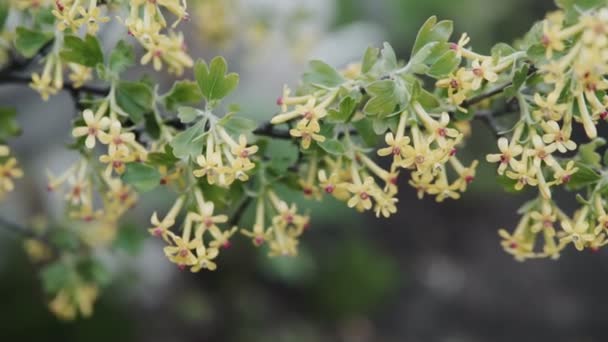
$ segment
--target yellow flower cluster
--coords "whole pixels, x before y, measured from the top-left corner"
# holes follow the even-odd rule
[[[205,177],[209,184],[216,184],[223,187],[228,187],[237,179],[245,183],[249,178],[247,172],[253,169],[255,165],[250,158],[259,150],[256,145],[247,146],[247,140],[245,135],[240,135],[237,142],[221,125],[214,125],[214,128],[207,133],[205,151],[203,155],[198,156],[196,162],[200,168],[193,171],[194,177]]]
[[[93,312],[93,306],[98,296],[99,292],[98,287],[94,284],[80,282],[80,284],[70,288],[65,288],[59,291],[53,300],[49,304],[49,308],[58,318],[65,320],[74,320],[79,313],[84,317],[90,317]]]
[[[220,248],[230,248],[229,238],[237,231],[236,227],[222,231],[218,224],[226,223],[229,218],[225,215],[214,215],[214,203],[210,201],[205,201],[201,190],[197,188],[192,191],[194,196],[193,210],[187,210],[182,227],[182,235],[177,235],[170,230],[176,223],[177,217],[182,209],[187,207],[185,197],[179,197],[169,211],[161,221],[155,211],[151,219],[153,227],[148,230],[152,235],[163,238],[169,245],[164,248],[164,252],[168,259],[182,269],[189,267],[192,272],[197,272],[203,269],[214,270],[218,267],[213,260],[218,256]]]
[[[571,138],[574,122],[581,123],[588,138],[597,138],[597,123],[608,118],[608,97],[598,97],[599,92],[608,89],[608,85],[603,76],[608,73],[608,41],[605,34],[608,30],[608,9],[601,10],[583,13],[577,22],[569,26],[565,26],[565,15],[561,10],[550,14],[542,23],[542,34],[539,42],[545,49],[545,59],[537,63],[538,72],[546,85],[546,91],[534,93],[534,98],[518,97],[523,116],[515,128],[510,140],[503,137],[498,140],[499,153],[487,155],[487,161],[499,163],[498,172],[516,181],[515,188],[520,189],[527,185],[538,186],[540,195],[534,206],[528,206],[514,232],[510,234],[504,230],[499,231],[504,249],[519,260],[528,258],[547,257],[557,258],[564,247],[571,243],[579,250],[589,247],[593,252],[606,244],[606,233],[608,219],[605,201],[596,189],[592,192],[591,199],[570,218],[551,201],[551,186],[566,184],[578,169],[572,160],[564,165],[556,154],[577,150],[577,145]],[[541,232],[544,238],[543,251],[535,251],[536,239]],[[555,225],[559,220],[561,229],[556,232]]]
[[[64,31],[68,29],[74,32],[78,32],[81,27],[86,27],[87,33],[93,35],[97,33],[99,29],[99,24],[108,22],[110,18],[106,16],[102,15],[102,11],[98,4],[98,0],[55,0],[55,8],[52,12],[57,20],[57,29],[60,31]]]
[[[608,215],[606,211],[606,202],[599,194],[595,194],[592,201],[575,212],[572,218],[564,213],[551,201],[540,197],[527,207],[512,235],[503,229],[499,230],[499,235],[503,239],[501,243],[505,251],[512,255],[520,262],[530,258],[542,258],[549,257],[553,259],[559,258],[560,252],[571,243],[577,250],[581,251],[587,248],[595,253],[608,243],[605,236],[608,232]],[[538,242],[539,236],[542,236],[542,242]],[[561,229],[556,229],[558,222]]]
[[[23,177],[23,171],[19,168],[17,160],[13,157],[10,156],[10,149],[5,145],[0,145],[0,200],[4,198],[6,194],[14,190],[14,180],[18,179]]]
[[[169,72],[177,75],[181,75],[185,68],[189,68],[193,66],[193,61],[186,51],[187,49],[182,33],[169,32],[169,34],[162,32],[167,26],[167,22],[163,14],[163,9],[165,9],[177,17],[177,21],[172,26],[173,29],[180,21],[189,18],[186,8],[186,0],[157,0],[153,1],[145,0],[129,0],[130,13],[124,22],[129,31],[129,34],[136,38],[139,42],[148,52],[141,59],[141,63],[145,65],[152,61],[154,69],[158,71],[162,69],[163,63],[167,64]]]
[[[117,113],[110,108],[110,100],[106,99],[100,105],[94,113],[91,109],[85,109],[82,114],[84,121],[84,125],[76,127],[72,130],[72,135],[77,138],[86,137],[85,142],[85,146],[89,149],[94,149],[97,140],[104,145],[107,145],[107,153],[102,155],[99,159],[102,163],[107,164],[106,173],[109,177],[113,170],[120,175],[124,172],[126,163],[138,161],[146,161],[148,152],[145,147],[136,141],[134,133],[126,131],[122,126],[121,122],[117,118]],[[109,111],[109,117],[105,116]]]
[[[318,99],[315,95],[291,96],[291,91],[288,86],[284,86],[283,93],[281,97],[277,100],[277,104],[281,107],[282,112],[271,119],[271,124],[276,125],[292,121],[297,119],[297,123],[294,128],[289,131],[291,136],[300,139],[302,148],[308,149],[313,141],[321,142],[325,141],[325,137],[319,134],[321,129],[320,121],[327,115],[327,108],[335,99],[338,93],[338,89],[331,90]]]
[[[87,229],[79,230],[78,235],[91,246],[102,245],[111,242],[115,237],[118,227],[118,222],[125,213],[137,203],[137,195],[131,187],[125,184],[118,178],[114,178],[108,173],[98,171],[95,166],[83,159],[71,166],[59,176],[55,176],[49,173],[49,181],[47,187],[49,191],[61,190],[64,195],[68,217],[76,222],[86,223]],[[99,209],[95,202],[98,197],[101,203]],[[101,194],[96,196],[96,190]]]
[[[267,241],[269,248],[269,256],[296,256],[298,251],[298,239],[309,226],[309,216],[297,214],[297,208],[295,204],[288,205],[285,201],[281,200],[273,190],[267,190],[257,199],[255,219],[255,222],[251,230],[241,230],[241,233],[251,238],[254,245],[259,247]],[[266,228],[266,223],[265,216],[269,211],[271,218],[270,227]]]
[[[448,198],[457,199],[475,177],[477,161],[473,162],[469,167],[465,167],[456,156],[456,147],[460,142],[463,135],[449,125],[451,120],[446,112],[438,115],[430,114],[418,103],[414,103],[411,110],[407,110],[400,114],[399,124],[395,132],[388,132],[385,137],[388,146],[378,150],[379,156],[392,156],[393,160],[388,170],[384,169],[365,154],[354,149],[353,156],[327,157],[319,158],[315,155],[311,156],[306,174],[300,182],[305,195],[319,199],[322,192],[329,194],[360,211],[374,209],[376,216],[388,217],[396,212],[397,192],[397,180],[401,169],[411,170],[410,184],[418,190],[418,196],[422,198],[426,194],[435,195],[438,202]],[[458,177],[450,182],[448,176],[448,164]],[[377,178],[382,182],[382,186],[376,183]],[[408,121],[411,127],[406,131]]]
[[[492,57],[479,54],[465,47],[471,40],[465,32],[457,43],[452,43],[450,47],[456,52],[457,56],[464,58],[470,62],[468,66],[459,68],[447,77],[436,82],[436,87],[446,89],[448,98],[452,105],[459,106],[476,91],[480,89],[484,83],[491,84],[497,82],[500,74],[506,71],[510,71],[509,68],[521,55],[516,53],[496,59]],[[460,109],[466,111],[465,107]]]

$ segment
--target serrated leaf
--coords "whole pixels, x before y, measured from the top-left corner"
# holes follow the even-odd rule
[[[398,86],[394,80],[380,80],[369,84],[366,90],[371,97],[366,104],[363,110],[366,114],[382,116],[394,113],[398,105],[401,105],[409,101],[409,94],[407,93],[407,89]]]
[[[152,112],[154,95],[152,90],[148,85],[143,82],[132,82],[122,81],[117,86],[115,95],[118,106],[127,113],[133,122],[137,123],[141,121],[146,113]]]
[[[134,186],[138,191],[145,192],[150,191],[157,187],[160,183],[162,177],[158,170],[151,166],[141,163],[133,162],[135,163],[127,163],[125,171],[121,178],[127,184]]]
[[[413,73],[422,74],[428,71],[427,59],[431,54],[436,46],[437,46],[438,42],[429,42],[419,50],[413,55],[408,63]]]
[[[279,176],[283,176],[289,167],[293,165],[298,160],[299,148],[291,142],[282,140],[274,140],[266,140],[267,144],[265,148],[265,155],[270,157],[268,167]]]
[[[53,35],[49,33],[41,31],[33,30],[23,27],[17,27],[16,32],[15,44],[15,48],[25,57],[30,58],[37,54],[39,50],[53,38]]]
[[[504,95],[508,98],[515,97],[524,84],[528,76],[529,72],[529,64],[523,64],[521,68],[515,72],[511,86],[506,87],[504,91]]]
[[[334,68],[327,64],[319,60],[314,60],[309,63],[309,68],[307,72],[305,72],[302,78],[303,82],[310,84],[317,85],[321,85],[329,87],[333,87],[337,86],[341,84],[345,81],[341,74],[337,72]]]
[[[93,68],[99,63],[103,63],[103,53],[99,42],[97,38],[91,35],[88,35],[83,39],[73,35],[68,35],[64,37],[64,44],[63,49],[60,54],[61,58],[65,61],[83,65],[89,67]]]
[[[606,140],[600,137],[595,139],[587,144],[581,144],[578,151],[578,158],[580,162],[589,166],[593,168],[601,169],[601,164],[602,158],[600,154],[596,150],[600,147],[606,144]]]
[[[147,163],[158,166],[165,166],[170,167],[174,165],[181,160],[177,158],[173,153],[173,149],[170,145],[166,145],[164,151],[165,152],[153,152],[148,154]]]
[[[140,225],[132,224],[124,224],[119,228],[118,233],[116,239],[113,244],[113,247],[119,249],[123,250],[132,256],[136,256],[142,248],[144,241],[147,235],[144,230],[142,230]]]
[[[204,129],[206,120],[200,120],[195,125],[176,135],[172,140],[170,144],[173,150],[173,153],[177,158],[184,159],[190,158],[194,160],[197,156],[201,154],[204,142],[201,138],[204,133]]]
[[[370,119],[363,119],[352,123],[358,134],[366,145],[369,147],[373,147],[377,146],[378,140],[378,136],[375,134],[372,123]]]
[[[203,100],[203,95],[197,83],[190,81],[179,81],[174,83],[174,84],[170,91],[163,96],[165,108],[169,111],[174,111],[178,106],[189,105],[194,105],[198,103]]]
[[[125,40],[120,40],[117,44],[113,50],[110,55],[109,64],[109,70],[117,76],[119,75],[135,63],[135,54],[132,46],[124,41]]]
[[[202,94],[208,102],[220,100],[222,99],[232,92],[237,86],[239,82],[239,75],[235,73],[226,74],[227,70],[227,62],[223,57],[219,56],[213,58],[208,67],[205,61],[201,60],[198,61],[195,66],[195,76]]]

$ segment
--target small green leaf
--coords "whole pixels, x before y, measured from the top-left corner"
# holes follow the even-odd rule
[[[25,57],[30,58],[37,54],[39,50],[53,38],[53,35],[46,32],[31,30],[27,28],[23,27],[17,27],[16,32],[15,44],[15,48]]]
[[[336,123],[341,123],[348,122],[354,113],[357,107],[358,103],[354,98],[348,96],[344,98],[340,103],[339,110],[332,109],[328,111],[328,115],[327,117],[329,122]]]
[[[104,286],[108,285],[111,281],[111,275],[108,269],[100,262],[96,260],[91,257],[86,257],[81,259],[76,266],[76,270],[78,274],[84,281],[96,284],[100,286]]]
[[[363,57],[361,69],[362,73],[366,73],[370,71],[378,60],[378,55],[380,51],[380,49],[375,47],[368,47],[365,52],[365,53]]]
[[[461,60],[454,50],[448,50],[435,61],[427,71],[427,75],[436,78],[442,78],[448,75],[454,71],[460,64]]]
[[[5,3],[0,4],[0,31],[3,29],[6,22],[6,20],[8,17],[9,11],[9,7],[7,2],[3,2]]]
[[[4,108],[0,107],[0,141],[5,141],[9,138],[19,135],[21,132],[20,126],[18,124],[15,118],[17,113],[14,108]]]
[[[502,42],[493,46],[491,50],[491,54],[494,61],[498,61],[500,58],[504,57],[509,56],[516,52],[514,48],[507,44]]]
[[[437,16],[432,16],[423,24],[418,33],[412,50],[412,57],[421,49],[426,45],[431,42],[447,42],[451,35],[453,31],[453,21],[444,20],[437,23]]]
[[[409,101],[409,94],[405,88],[398,86],[396,82],[392,80],[380,80],[369,84],[366,90],[371,97],[369,101],[366,104],[363,110],[366,114],[382,116],[394,113],[397,111],[397,106],[403,105]]]
[[[191,81],[177,81],[173,86],[170,91],[163,96],[165,108],[169,111],[174,111],[178,106],[187,105],[194,105],[198,103],[203,100],[203,95],[200,89],[196,83]]]
[[[334,87],[339,85],[344,82],[344,78],[334,68],[327,64],[318,60],[314,60],[309,63],[309,70],[302,76],[303,82],[315,85],[321,85],[329,87]]]
[[[573,190],[577,190],[582,188],[586,186],[594,184],[601,179],[601,175],[600,175],[588,166],[580,162],[576,162],[576,166],[579,170],[571,176],[570,181],[566,184],[567,188]]]
[[[113,73],[118,76],[119,75],[135,63],[135,54],[132,45],[128,44],[124,40],[120,40],[117,44],[113,50],[110,55],[109,66],[109,70]]]
[[[299,148],[291,142],[283,140],[266,140],[267,144],[265,148],[264,154],[270,157],[268,168],[280,176],[285,175],[287,169],[291,166],[298,160]]]
[[[192,122],[198,118],[201,112],[198,109],[190,107],[179,107],[178,110],[178,118],[179,118],[181,122],[186,124]]]
[[[333,155],[338,156],[345,154],[345,150],[344,146],[339,140],[335,139],[326,139],[325,141],[317,143],[319,147],[320,147],[326,152]]]
[[[515,72],[511,86],[506,87],[504,91],[504,95],[508,98],[514,97],[519,91],[524,84],[529,75],[529,64],[523,64],[521,68]]]
[[[373,126],[371,120],[367,119],[363,119],[352,123],[361,138],[368,147],[373,147],[377,146],[378,138],[374,131]]]
[[[44,267],[41,272],[41,276],[44,289],[49,294],[54,294],[61,290],[61,289],[68,288],[75,279],[75,275],[73,269],[68,266],[65,262],[59,260]]]
[[[578,151],[578,160],[582,163],[596,169],[601,169],[601,164],[602,158],[600,154],[596,150],[600,147],[606,144],[606,140],[600,137],[586,144],[581,144]]]
[[[157,187],[160,183],[162,177],[158,170],[151,166],[141,163],[134,162],[136,163],[128,163],[126,166],[126,171],[122,176],[122,180],[126,183],[135,187],[138,191],[145,192],[150,191]]]
[[[176,135],[172,140],[170,144],[173,149],[173,153],[177,158],[184,159],[190,158],[194,160],[197,156],[201,154],[204,143],[202,137],[204,133],[204,128],[207,120],[200,120],[195,125]]]
[[[141,121],[146,113],[152,112],[154,95],[152,89],[146,84],[142,82],[132,82],[122,81],[117,85],[115,97],[119,107],[127,113],[133,122],[137,123]]]
[[[146,133],[151,137],[156,140],[160,138],[161,130],[161,128],[157,120],[157,116],[152,112],[149,112],[144,115],[144,124]]]
[[[517,181],[508,177],[504,175],[498,175],[496,179],[498,184],[501,185],[504,191],[510,193],[516,193],[521,192],[515,188]]]
[[[166,145],[164,151],[165,152],[153,152],[148,154],[147,163],[158,166],[164,166],[171,167],[181,160],[177,158],[173,153],[173,149],[170,145]]]
[[[205,61],[201,60],[198,61],[195,66],[195,76],[202,94],[208,102],[211,102],[222,99],[232,92],[237,86],[239,82],[239,75],[235,73],[226,74],[227,70],[227,62],[223,57],[219,56],[213,58],[208,67]]]
[[[64,47],[60,54],[61,58],[65,61],[79,64],[90,67],[95,67],[99,63],[103,63],[103,53],[99,42],[97,38],[91,35],[87,35],[84,40],[74,35],[68,35],[64,37]]]

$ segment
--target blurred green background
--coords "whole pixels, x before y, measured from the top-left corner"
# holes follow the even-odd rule
[[[602,334],[608,315],[605,292],[608,277],[606,256],[565,252],[560,262],[546,261],[515,262],[501,250],[496,232],[499,227],[512,227],[517,221],[516,209],[529,195],[504,194],[495,182],[494,170],[482,163],[475,185],[460,200],[437,204],[431,199],[419,201],[403,179],[398,214],[387,220],[358,214],[331,200],[322,204],[300,200],[299,205],[312,213],[313,226],[302,240],[300,257],[293,259],[270,259],[250,246],[246,239],[236,239],[233,248],[221,255],[218,272],[194,274],[176,271],[162,256],[161,245],[149,238],[137,243],[135,255],[123,252],[99,256],[112,272],[113,284],[102,294],[92,318],[69,323],[59,322],[47,311],[36,268],[27,262],[18,238],[0,231],[0,341],[241,341],[245,342],[268,341],[606,341]],[[284,82],[294,86],[308,59],[321,58],[339,67],[359,58],[366,46],[389,41],[402,59],[407,57],[419,26],[431,15],[455,20],[455,40],[463,31],[471,35],[473,48],[486,53],[497,41],[512,42],[554,6],[552,1],[422,0],[325,0],[303,1],[263,0],[215,1],[216,22],[202,21],[196,16],[184,26],[194,57],[208,58],[218,54],[226,55],[231,67],[241,73],[241,86],[231,100],[241,105],[247,115],[266,120],[275,112],[274,102]],[[58,201],[43,192],[45,167],[55,170],[76,157],[61,149],[67,140],[72,107],[67,96],[59,96],[49,105],[42,106],[34,93],[13,86],[0,88],[0,103],[18,106],[22,125],[28,128],[14,145],[30,179],[20,182],[18,192],[0,207],[3,216],[20,223],[38,213],[59,212]],[[481,158],[495,147],[494,137],[485,127],[475,122],[465,159]],[[146,199],[133,213],[130,228],[141,236],[152,208],[167,206],[163,194]],[[108,47],[123,34],[114,27],[104,28]],[[192,1],[188,3],[205,8],[212,0]]]

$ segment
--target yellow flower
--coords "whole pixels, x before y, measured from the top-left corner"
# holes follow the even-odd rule
[[[502,137],[498,139],[498,148],[501,153],[495,154],[490,154],[486,156],[486,160],[491,163],[499,162],[500,164],[498,168],[498,174],[502,175],[508,166],[514,167],[517,162],[514,158],[519,155],[523,152],[523,148],[514,139],[510,145],[507,138]]]
[[[86,126],[81,126],[73,128],[72,135],[77,138],[87,135],[85,142],[86,147],[90,149],[94,148],[97,138],[99,138],[101,132],[107,129],[110,124],[110,120],[106,117],[99,116],[95,116],[92,110],[88,109],[83,111],[83,116]]]
[[[554,144],[558,151],[565,154],[568,150],[574,151],[577,146],[575,142],[570,139],[570,133],[564,129],[560,129],[559,124],[555,121],[548,121],[541,124],[545,132],[545,133],[542,137],[544,143],[549,144],[549,145]]]
[[[388,147],[382,148],[377,151],[378,156],[384,156],[393,155],[395,158],[400,159],[405,156],[406,148],[411,146],[409,146],[410,140],[408,136],[395,137],[392,132],[388,132],[385,136],[385,141]]]
[[[312,120],[308,126],[305,121],[300,121],[295,128],[289,131],[291,136],[301,138],[301,147],[304,149],[308,149],[310,146],[312,141],[323,142],[325,141],[325,136],[317,134],[320,130],[319,124]]]
[[[471,67],[471,71],[469,76],[472,80],[471,89],[474,90],[478,90],[484,80],[488,81],[489,83],[493,83],[497,81],[498,77],[496,73],[493,69],[493,63],[492,59],[485,59],[480,62],[479,59],[475,59],[472,63]]]
[[[515,189],[519,191],[525,186],[529,185],[534,186],[538,185],[538,181],[536,177],[537,171],[535,168],[528,167],[527,161],[523,161],[523,162],[515,164],[512,167],[513,171],[507,171],[506,174],[507,177],[517,181],[515,185]]]
[[[219,254],[219,250],[216,248],[206,248],[201,244],[196,248],[196,252],[197,256],[194,265],[190,268],[191,272],[198,272],[202,269],[206,269],[212,271],[217,270],[217,264],[211,260],[215,259]]]
[[[538,109],[533,111],[532,114],[535,120],[553,120],[557,121],[561,120],[569,109],[569,105],[565,103],[561,104],[557,104],[557,96],[548,96],[546,100],[538,93],[534,93],[534,101],[538,108]]]
[[[110,123],[108,132],[100,131],[98,133],[98,137],[101,143],[108,145],[108,154],[113,155],[118,149],[123,154],[128,155],[130,154],[129,145],[133,145],[135,142],[135,135],[130,132],[123,132],[121,123],[117,120],[115,120]]]
[[[184,240],[182,237],[176,236],[172,236],[172,238],[174,245],[170,246],[166,246],[163,250],[168,259],[172,262],[176,264],[181,268],[187,266],[191,266],[197,264],[198,260],[191,250],[197,247],[199,243],[195,240],[191,241]]]
[[[447,78],[437,81],[436,86],[440,88],[447,88],[448,92],[448,96],[452,104],[459,105],[463,103],[472,87],[470,76],[465,68],[461,68]]]
[[[572,242],[575,246],[577,250],[582,251],[584,248],[586,243],[593,241],[595,238],[595,234],[588,233],[589,225],[588,223],[582,220],[577,220],[575,223],[570,220],[561,220],[561,226],[566,234],[566,235],[559,239],[563,243],[568,243]]]
[[[359,211],[368,210],[372,208],[372,203],[371,199],[373,191],[373,187],[375,183],[373,178],[368,176],[362,183],[354,183],[347,186],[348,191],[353,195],[346,204],[351,208],[355,207]]]
[[[4,193],[10,192],[14,190],[14,180],[23,177],[23,172],[18,166],[17,160],[14,158],[9,158],[7,161],[0,165],[0,198]]]

